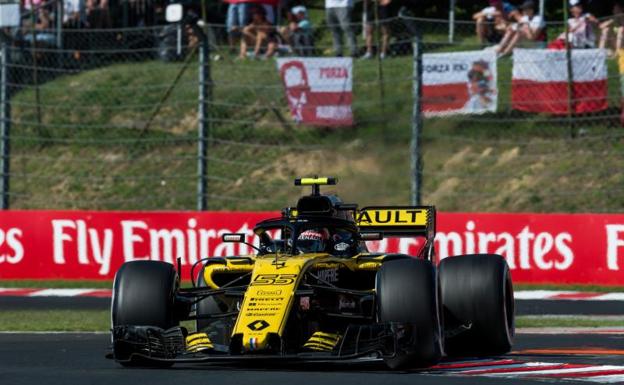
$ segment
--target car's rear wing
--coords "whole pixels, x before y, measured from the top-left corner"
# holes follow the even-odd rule
[[[436,211],[434,206],[372,206],[360,209],[356,213],[356,221],[361,233],[380,233],[384,236],[413,237],[426,237],[426,242],[423,252],[430,258],[433,254],[433,243],[436,229],[435,225]]]
[[[381,232],[385,235],[406,237],[411,236],[418,236],[431,237],[435,236],[435,207],[431,206],[375,206],[373,207],[366,207],[357,211],[356,218],[356,223],[362,232]]]

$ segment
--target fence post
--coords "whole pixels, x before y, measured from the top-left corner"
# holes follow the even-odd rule
[[[56,23],[56,32],[57,48],[62,50],[63,46],[63,30],[64,5],[63,0],[57,0],[56,5],[56,13],[55,17]]]
[[[5,210],[9,209],[10,155],[10,100],[9,102],[10,94],[8,81],[9,79],[8,72],[9,52],[8,45],[5,41],[1,41],[0,52],[0,209]]]
[[[449,25],[448,40],[449,44],[454,42],[455,28],[455,6],[456,0],[450,0],[449,5],[449,19],[448,21]]]
[[[207,160],[210,125],[209,103],[211,103],[211,98],[212,84],[210,72],[210,50],[206,30],[202,28],[200,35],[199,60],[199,93],[198,116],[198,159],[197,210],[202,211],[207,210],[207,174],[208,160]]]
[[[422,79],[423,75],[422,54],[422,45],[420,33],[418,30],[413,41],[413,110],[411,126],[412,131],[411,136],[411,144],[410,148],[411,152],[411,205],[421,205],[422,176],[422,171],[421,134],[423,126],[422,111]]]
[[[572,47],[569,40],[569,35],[570,31],[568,21],[568,12],[567,1],[564,0],[564,10],[565,40],[566,59],[567,81],[567,116],[571,139],[575,137],[573,113],[574,114],[574,90],[573,83],[574,85],[572,56]]]

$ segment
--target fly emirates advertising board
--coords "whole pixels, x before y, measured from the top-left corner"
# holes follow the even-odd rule
[[[174,263],[180,257],[183,268],[183,277],[189,277],[190,266],[201,259],[214,256],[245,255],[253,251],[248,245],[221,242],[221,234],[235,232],[248,234],[248,239],[256,243],[252,231],[254,223],[277,215],[271,212],[104,212],[79,211],[0,211],[0,279],[112,279],[116,271],[124,261],[142,259],[159,260]],[[523,214],[437,213],[436,258],[445,258],[460,254],[481,253],[502,254],[510,265],[515,283],[554,283],[624,285],[624,215],[596,214]],[[370,252],[417,254],[422,246],[422,238],[389,238],[367,243]]]

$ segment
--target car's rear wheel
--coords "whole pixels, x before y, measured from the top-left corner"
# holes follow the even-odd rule
[[[482,356],[504,354],[511,349],[515,330],[514,317],[514,303],[513,288],[510,271],[504,258],[498,255],[488,254],[477,254],[452,257],[442,260],[439,267],[439,274],[445,326],[445,352],[450,356]]]
[[[111,317],[112,327],[121,326],[151,326],[166,329],[179,325],[179,321],[175,316],[175,296],[179,286],[179,280],[173,265],[158,261],[131,261],[123,264],[115,276],[111,309]],[[163,364],[138,360],[127,362],[129,352],[113,344],[113,355],[123,366],[168,366],[168,363]]]
[[[394,322],[410,324],[412,333],[415,333],[410,345],[401,344],[401,348],[393,358],[385,359],[386,364],[392,369],[426,367],[436,364],[441,356],[441,345],[440,326],[438,310],[436,276],[434,267],[429,261],[407,258],[387,262],[383,264],[377,274],[376,286],[378,305],[378,318],[380,322]]]

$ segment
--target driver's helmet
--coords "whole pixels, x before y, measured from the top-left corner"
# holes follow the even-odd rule
[[[309,229],[304,231],[298,236],[297,241],[297,248],[300,253],[316,253],[325,252],[326,250],[329,239],[329,230],[325,228],[321,228],[319,229]]]
[[[333,234],[332,239],[332,254],[336,256],[348,256],[353,255],[356,250],[357,246],[357,242],[352,233],[348,231],[342,231],[338,230]]]

